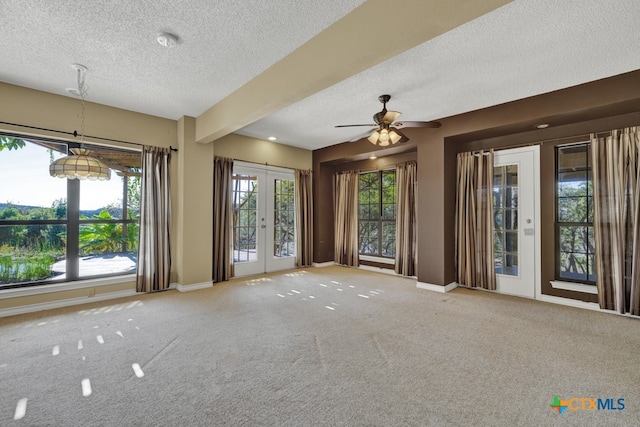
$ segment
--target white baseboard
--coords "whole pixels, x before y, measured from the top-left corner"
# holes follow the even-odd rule
[[[423,289],[440,293],[446,293],[458,287],[458,283],[454,282],[451,283],[445,286],[438,285],[421,282],[417,282],[416,288],[417,287]]]
[[[315,267],[324,267],[333,266],[337,264],[333,261],[328,261],[330,262],[316,263],[312,263],[312,266]]]
[[[542,294],[535,298],[540,301],[573,307],[606,312],[605,310],[600,310],[599,304],[595,303],[572,299]]]
[[[402,275],[396,273],[394,269],[392,268],[387,268],[377,267],[365,265],[359,265],[358,268],[361,269],[369,271],[397,276],[403,277],[402,276]]]
[[[15,307],[0,309],[0,317],[4,317],[40,311],[58,308],[89,303],[113,299],[133,296],[137,294],[135,290],[133,289],[128,290],[98,294],[91,296],[72,298],[42,303],[32,304]]]
[[[172,284],[171,287],[174,288],[180,292],[185,292],[203,289],[209,288],[213,287],[213,282],[209,281],[208,282],[204,282],[186,285],[182,285],[177,283]]]

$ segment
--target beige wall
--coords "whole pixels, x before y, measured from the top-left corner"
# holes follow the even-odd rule
[[[177,147],[178,151],[172,153],[171,168],[172,220],[172,258],[171,281],[183,286],[196,285],[211,282],[212,254],[213,155],[218,155],[244,161],[296,169],[312,169],[312,155],[311,151],[257,139],[231,134],[211,144],[198,144],[195,137],[196,127],[195,118],[183,117],[177,121],[152,116],[87,102],[86,109],[85,134],[99,137],[162,147]],[[0,83],[0,120],[22,126],[0,124],[0,131],[29,135],[42,136],[65,140],[75,140],[71,134],[80,127],[79,117],[80,103],[77,99]],[[124,280],[114,284],[11,298],[0,298],[0,309],[14,309],[27,306],[60,302],[64,300],[85,298],[91,303],[91,296],[112,293],[131,292],[135,291],[135,282]],[[86,137],[87,142],[112,145],[126,145]],[[59,133],[29,128],[24,126],[51,129]]]
[[[178,170],[177,179],[178,194],[177,198],[172,200],[177,204],[173,223],[177,230],[174,241],[174,252],[172,269],[175,273],[175,282],[184,286],[211,282],[212,276],[212,247],[213,225],[212,209],[213,203],[213,144],[199,144],[195,142],[195,119],[191,117],[182,117],[178,122],[178,144],[179,150],[177,157]]]
[[[0,82],[0,121],[21,125],[71,133],[75,130],[80,131],[79,113],[80,109],[80,102],[77,98],[55,95]],[[86,107],[85,134],[135,143],[165,147],[177,145],[177,125],[176,121],[87,102]],[[135,290],[135,282],[124,280],[119,283],[12,298],[0,298],[0,309],[6,309],[39,304],[55,303],[57,301],[87,297],[87,302],[91,301],[91,296],[109,293],[117,293]],[[0,123],[0,131],[30,135],[50,137],[65,140],[74,140],[73,136],[59,133]],[[172,181],[172,198],[177,200],[181,184],[180,179]],[[105,141],[86,138],[87,141],[104,144]],[[174,244],[174,251],[180,254],[179,248]],[[175,163],[172,159],[172,169],[175,169]],[[189,176],[190,181],[194,180],[193,176]],[[125,145],[119,144],[109,143],[109,145]],[[173,154],[180,156],[180,152]],[[178,215],[177,222],[181,220]]]
[[[213,142],[215,156],[225,157],[248,162],[295,169],[312,169],[312,151],[284,145],[272,142],[234,134],[230,134]]]

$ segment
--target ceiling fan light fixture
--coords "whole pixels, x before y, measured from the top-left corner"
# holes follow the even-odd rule
[[[389,137],[391,141],[392,144],[395,144],[399,142],[402,138],[402,136],[398,134],[395,130],[391,130],[389,133]]]
[[[367,138],[373,145],[377,145],[379,139],[380,133],[376,130]]]

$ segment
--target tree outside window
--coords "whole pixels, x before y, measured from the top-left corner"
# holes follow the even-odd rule
[[[591,172],[590,143],[557,147],[556,157],[556,278],[590,284],[596,284],[594,253],[593,202],[593,188]]]
[[[359,254],[389,258],[395,258],[396,224],[396,186],[394,170],[361,173],[359,177]]]

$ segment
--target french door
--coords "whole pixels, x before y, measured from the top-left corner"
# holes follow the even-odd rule
[[[232,181],[232,221],[233,253],[235,276],[243,276],[287,269],[295,267],[295,223],[294,174],[291,170],[235,162]]]
[[[493,204],[494,210],[494,251],[496,279],[496,290],[501,293],[534,298],[540,294],[540,249],[539,178],[539,146],[533,146],[494,152]]]

